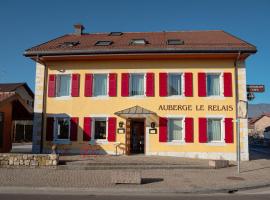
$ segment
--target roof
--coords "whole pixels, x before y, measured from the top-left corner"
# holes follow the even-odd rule
[[[27,56],[62,55],[94,54],[103,54],[138,53],[204,53],[225,53],[223,52],[235,53],[240,51],[247,53],[254,53],[257,51],[255,46],[224,31],[220,30],[210,30],[208,31],[185,31],[163,32],[123,32],[123,34],[118,36],[112,36],[107,33],[85,33],[81,35],[75,34],[68,34],[49,41],[26,50],[24,55]],[[133,45],[129,43],[134,39],[144,39],[148,42],[144,45]],[[166,41],[170,39],[177,39],[185,41],[180,45],[168,45]],[[97,41],[112,41],[112,44],[108,46],[96,46]],[[76,45],[62,45],[67,42],[70,42]]]
[[[7,103],[12,102],[18,100],[24,107],[29,113],[33,113],[33,108],[27,104],[26,103],[20,96],[21,95],[16,94],[16,92],[0,92],[0,107],[5,105]]]
[[[127,114],[133,115],[136,114],[156,114],[156,113],[151,111],[139,106],[136,106],[132,107],[119,111],[115,113],[116,115]]]
[[[250,119],[248,123],[251,125],[253,124],[265,116],[270,117],[270,113],[263,113],[262,115],[255,117],[251,119]]]
[[[34,94],[27,84],[28,83],[0,83],[0,92],[14,92],[17,88],[22,87],[24,87],[31,97],[34,98]]]

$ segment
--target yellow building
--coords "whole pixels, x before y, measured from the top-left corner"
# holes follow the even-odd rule
[[[223,31],[188,31],[166,32],[144,32],[124,33],[120,32],[102,33],[83,33],[83,25],[75,25],[75,33],[69,34],[63,36],[26,50],[24,55],[36,61],[36,70],[35,113],[33,143],[33,152],[50,152],[52,145],[56,143],[58,152],[74,154],[137,154],[188,157],[195,158],[236,160],[236,132],[240,130],[241,160],[249,160],[247,119],[243,116],[236,121],[239,111],[237,102],[246,102],[246,76],[245,59],[251,54],[256,53],[256,47],[242,40]]]

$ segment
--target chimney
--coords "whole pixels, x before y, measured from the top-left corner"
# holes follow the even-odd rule
[[[75,35],[82,35],[83,34],[84,26],[81,24],[76,24],[74,25],[75,31]]]

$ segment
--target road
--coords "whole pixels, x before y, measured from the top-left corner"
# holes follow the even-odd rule
[[[79,195],[32,195],[10,194],[0,194],[0,199],[3,200],[11,200],[9,199],[16,200],[50,200],[57,200],[61,199],[70,200],[109,200],[107,199],[114,200],[127,200],[125,199],[134,200],[162,200],[166,198],[166,200],[212,200],[210,199],[217,200],[259,200],[257,199],[264,200],[269,200],[270,198],[269,194],[265,194],[261,195],[257,194],[251,195],[226,194],[224,195],[188,195],[166,196],[163,195],[159,196],[99,196],[89,195],[85,196]]]

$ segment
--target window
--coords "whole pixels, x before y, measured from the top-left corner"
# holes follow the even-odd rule
[[[73,47],[78,45],[81,43],[78,41],[71,41],[67,42],[64,42],[59,44],[59,47]]]
[[[110,41],[97,41],[95,44],[95,46],[108,46],[112,44],[114,42]]]
[[[182,78],[181,74],[173,73],[169,74],[168,75],[168,95],[171,96],[178,95],[182,95],[182,84],[181,82]]]
[[[94,121],[94,139],[97,140],[106,140],[107,138],[107,119],[105,118],[95,118]]]
[[[131,40],[130,44],[133,45],[144,45],[149,43],[144,39],[134,39],[132,40]]]
[[[108,35],[111,36],[120,36],[124,34],[121,32],[112,32]]]
[[[60,118],[56,118],[56,128],[55,126],[56,137],[54,137],[58,140],[69,140],[70,136],[70,118],[66,117],[58,117]]]
[[[108,75],[106,74],[94,74],[94,81],[93,88],[94,94],[92,95],[97,96],[106,96],[107,94],[107,81],[108,83],[107,79]]]
[[[144,95],[144,74],[130,74],[130,96],[140,96]]]
[[[183,127],[182,123],[183,121],[182,119],[174,118],[170,118],[172,119],[168,119],[168,125],[169,123],[168,129],[169,127],[168,133],[169,133],[168,137],[169,141],[179,141],[183,140]]]
[[[208,119],[207,122],[207,127],[208,141],[210,142],[221,141],[221,119]]]
[[[167,44],[170,45],[183,45],[184,43],[184,41],[179,39],[169,39],[168,41],[167,39]]]
[[[220,94],[220,74],[207,74],[207,96],[219,96]]]
[[[56,85],[57,91],[56,93],[57,97],[66,96],[70,96],[70,88],[71,80],[70,82],[71,76],[69,75],[64,75],[60,74],[62,75],[57,75],[57,80]]]

